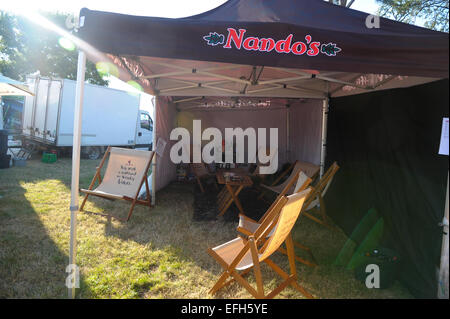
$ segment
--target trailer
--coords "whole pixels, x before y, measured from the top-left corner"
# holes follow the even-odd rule
[[[84,105],[82,121],[82,134],[81,138],[82,154],[92,159],[98,159],[108,146],[117,146],[144,149],[151,149],[153,138],[153,122],[149,112],[140,109],[140,94],[127,92],[91,84],[86,84],[84,94]],[[65,79],[58,79],[36,76],[31,76],[27,78],[27,84],[35,96],[26,97],[22,117],[22,139],[24,144],[31,145],[43,149],[54,149],[59,151],[70,150],[72,146],[73,136],[74,106],[76,81]]]

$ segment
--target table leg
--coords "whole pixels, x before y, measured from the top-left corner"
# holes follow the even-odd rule
[[[235,191],[234,191],[232,186],[227,184],[225,184],[225,186],[231,196],[231,197],[226,203],[223,208],[220,212],[218,216],[222,216],[233,202],[234,201],[239,210],[242,214],[244,214],[242,206],[237,196],[243,188],[244,186],[242,185],[238,186],[237,190]]]
[[[242,206],[239,200],[238,195],[243,188],[242,184],[235,193],[232,192],[231,194],[235,203],[239,210],[241,214],[244,214],[244,211]]]

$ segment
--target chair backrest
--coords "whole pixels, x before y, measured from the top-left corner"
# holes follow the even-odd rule
[[[297,181],[292,193],[289,194],[292,194],[297,193],[300,191],[304,190],[311,182],[312,181],[310,177],[302,171],[300,171],[298,176]]]
[[[106,193],[126,196],[132,198],[134,198],[139,190],[145,177],[154,153],[153,151],[148,151],[111,147],[107,167],[102,181],[96,190]]]
[[[312,163],[298,161],[298,164],[301,169],[309,178],[314,179],[315,176],[319,173],[320,167],[319,165],[316,165]]]
[[[281,209],[277,222],[272,231],[271,227],[264,229],[261,235],[262,238],[270,234],[269,240],[266,241],[260,252],[259,260],[263,261],[276,251],[285,240],[290,233],[296,221],[300,214],[306,197],[311,190],[309,189],[284,197],[284,204]],[[255,231],[255,236],[261,232],[260,228],[265,227],[264,223]]]
[[[301,162],[297,161],[296,160],[294,167],[293,167],[289,176],[284,182],[278,185],[277,186],[276,184],[277,188],[283,188],[287,186],[292,180],[292,179],[296,178],[299,173],[301,170]]]
[[[335,161],[329,168],[319,181],[317,185],[316,184],[316,189],[320,190],[321,195],[324,196],[328,188],[332,181],[335,174],[339,168],[338,164]]]
[[[290,180],[290,181],[283,189],[271,205],[267,210],[264,215],[260,218],[260,222],[264,220],[272,210],[281,198],[284,196],[292,194],[297,193],[304,190],[308,187],[312,180],[302,172],[298,172],[298,176],[295,187],[294,186],[294,179]]]
[[[310,209],[318,204],[318,196],[324,197],[329,187],[330,186],[334,176],[338,170],[339,168],[338,163],[334,162],[325,173],[315,186],[313,191],[308,198],[305,204],[306,209]]]

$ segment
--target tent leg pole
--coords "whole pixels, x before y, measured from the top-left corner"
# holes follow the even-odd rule
[[[151,184],[152,182],[151,191],[151,203],[153,207],[155,205],[156,197],[155,199],[156,193],[155,189],[156,183],[156,167],[157,155],[156,153],[153,157],[152,166],[152,177]],[[157,102],[154,96],[152,100],[153,102],[153,150],[156,150],[157,137],[156,134],[156,125],[157,121],[156,117],[157,111],[156,113]]]
[[[449,299],[449,281],[448,283],[449,275],[449,233],[448,235],[449,229],[449,176],[448,174],[447,179],[447,186],[445,204],[445,209],[444,218],[442,223],[443,227],[443,236],[441,254],[441,258],[439,274],[438,291],[438,299]]]
[[[69,298],[75,298],[75,289],[78,288],[79,278],[79,273],[76,264],[76,251],[77,217],[79,201],[79,171],[80,163],[81,133],[84,86],[86,61],[86,56],[84,52],[80,50],[78,56],[77,78],[75,100],[73,135],[72,160],[71,198],[70,207],[70,238],[69,261],[69,275],[68,279],[72,277],[72,281],[67,280]]]
[[[324,173],[326,156],[327,131],[328,119],[329,101],[328,97],[323,100],[322,115],[322,122],[321,143],[321,149],[320,170],[320,177],[322,177]]]
[[[289,105],[286,109],[286,155],[285,162],[289,162],[290,160],[290,107]]]

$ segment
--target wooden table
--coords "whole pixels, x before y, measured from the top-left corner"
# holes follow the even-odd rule
[[[232,170],[218,170],[216,173],[216,177],[219,184],[225,185],[218,195],[218,202],[219,215],[217,216],[222,216],[226,212],[230,205],[234,202],[238,208],[241,214],[244,214],[244,211],[238,197],[238,195],[244,187],[248,187],[254,185],[249,175],[245,175],[243,170],[236,169]],[[224,175],[227,171],[235,174],[235,176],[239,176],[241,178],[238,180],[233,180],[231,179],[227,181]]]

